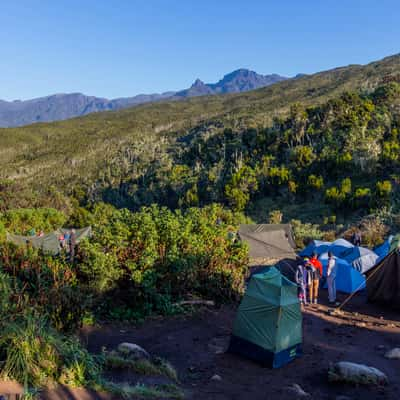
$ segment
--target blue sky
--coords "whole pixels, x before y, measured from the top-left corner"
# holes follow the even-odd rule
[[[0,100],[25,99],[63,92],[77,92],[110,98],[186,88],[198,77],[207,83],[217,81],[226,73],[241,67],[252,69],[262,74],[275,73],[290,76],[300,72],[309,73],[349,64],[366,63],[400,52],[400,1],[390,0],[321,0],[275,1],[263,0],[231,1],[129,0],[52,0],[2,0],[0,17]]]

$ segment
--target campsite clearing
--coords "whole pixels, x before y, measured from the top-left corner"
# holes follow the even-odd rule
[[[177,369],[188,399],[199,400],[283,399],[293,399],[293,392],[287,389],[297,383],[313,399],[335,399],[339,396],[347,396],[353,399],[400,399],[400,360],[387,360],[384,356],[386,351],[398,346],[400,342],[400,315],[396,312],[366,302],[366,292],[360,292],[345,307],[342,313],[330,315],[328,307],[324,304],[306,309],[304,316],[304,355],[282,368],[274,370],[262,367],[258,364],[249,360],[223,351],[228,345],[237,308],[229,306],[218,309],[205,309],[192,316],[148,320],[142,327],[107,325],[100,327],[87,327],[82,332],[82,337],[86,342],[90,351],[99,352],[102,347],[113,348],[123,341],[138,343],[151,353],[168,359]],[[366,387],[329,383],[327,376],[329,364],[339,361],[349,361],[373,366],[384,372],[389,377],[389,385],[385,387]],[[210,379],[216,374],[220,376],[222,380]],[[320,295],[323,300],[327,295],[324,289]],[[344,300],[345,295],[339,295],[340,300]],[[121,378],[115,375],[116,380]]]

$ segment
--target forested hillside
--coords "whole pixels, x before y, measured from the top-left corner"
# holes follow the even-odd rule
[[[135,209],[155,202],[172,208],[194,206],[220,202],[240,211],[249,209],[254,200],[269,198],[279,205],[319,200],[333,209],[369,210],[393,200],[397,184],[399,139],[400,57],[394,56],[366,66],[350,66],[282,82],[263,89],[243,94],[196,98],[181,102],[153,104],[116,112],[108,112],[56,123],[0,130],[1,204],[3,210],[15,207],[52,206],[67,211],[76,203],[85,204],[100,200],[122,207]]]
[[[283,82],[256,91],[231,95],[193,98],[187,101],[151,104],[121,111],[100,113],[62,122],[0,130],[0,330],[1,378],[10,378],[36,389],[59,383],[71,386],[84,386],[114,393],[120,398],[135,398],[151,391],[153,398],[183,398],[176,372],[162,359],[140,364],[107,351],[93,357],[70,334],[86,324],[101,320],[139,321],[152,314],[172,314],[184,312],[186,301],[211,300],[218,304],[240,300],[248,274],[248,247],[234,236],[240,224],[251,220],[277,222],[290,219],[300,248],[310,239],[330,240],[351,233],[353,220],[363,228],[363,244],[371,247],[382,242],[389,230],[399,231],[400,132],[400,56],[394,56],[366,66],[351,66]],[[54,231],[64,226],[79,228],[91,226],[93,236],[79,243],[75,252],[71,229],[69,246],[52,255],[30,245],[18,246],[6,240],[6,233],[33,234]],[[170,385],[120,385],[109,381],[106,372],[123,367],[140,374],[148,373],[173,377]],[[58,232],[53,237],[59,247],[65,240]]]

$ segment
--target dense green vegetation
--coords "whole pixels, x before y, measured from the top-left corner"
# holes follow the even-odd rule
[[[174,211],[154,205],[133,213],[126,209],[119,210],[110,205],[99,203],[88,209],[77,207],[67,220],[63,213],[54,209],[22,209],[5,211],[0,217],[3,232],[11,230],[24,234],[33,229],[55,228],[64,223],[75,226],[92,225],[93,237],[81,243],[73,264],[64,255],[50,256],[30,247],[17,247],[0,238],[0,332],[0,350],[1,376],[14,378],[25,384],[39,387],[54,383],[76,385],[94,385],[115,391],[117,387],[111,387],[101,379],[101,371],[117,360],[112,354],[105,359],[91,356],[79,346],[78,340],[69,338],[83,322],[100,319],[139,320],[150,314],[169,314],[182,311],[179,300],[197,298],[211,299],[218,303],[236,300],[243,292],[247,268],[247,250],[244,245],[235,241],[231,233],[235,231],[239,222],[245,220],[243,216],[225,210],[216,204],[202,209],[192,208],[183,211]],[[130,368],[139,367],[136,361],[127,360],[125,364]],[[161,368],[147,363],[144,367],[157,372]]]
[[[399,225],[400,131],[400,57],[395,56],[367,66],[351,66],[280,83],[257,91],[240,94],[153,104],[113,113],[103,113],[67,121],[0,130],[0,331],[0,362],[2,375],[16,378],[27,385],[42,386],[54,382],[102,387],[120,393],[119,388],[101,380],[102,370],[112,364],[123,364],[132,369],[144,367],[129,360],[123,360],[113,354],[107,359],[90,355],[71,336],[83,322],[99,319],[140,320],[151,314],[169,314],[181,311],[179,300],[191,298],[211,299],[218,303],[233,301],[242,295],[247,269],[247,248],[232,235],[249,214],[255,221],[276,223],[291,220],[299,247],[308,237],[330,239],[347,230],[346,222],[372,214],[361,221],[367,233],[364,237],[369,245],[376,244],[387,233],[388,225]],[[80,244],[75,260],[72,264],[63,256],[52,257],[30,248],[18,248],[5,241],[6,232],[25,234],[32,229],[48,231],[64,226],[82,227],[92,225],[94,236]],[[143,388],[131,388],[126,395],[140,394]],[[173,387],[168,396],[179,396]],[[146,365],[149,369],[161,371],[157,366]]]
[[[367,124],[366,118],[377,117],[374,122],[386,129],[387,121],[378,118],[396,119],[396,102],[389,98],[383,101],[387,111],[382,111],[378,100],[369,99],[375,105],[375,110],[364,110],[352,96],[361,96],[362,101],[380,86],[400,80],[400,56],[394,56],[366,66],[350,66],[282,82],[256,91],[232,95],[195,98],[182,102],[169,102],[145,105],[117,112],[94,114],[81,118],[49,124],[37,124],[20,128],[0,130],[0,188],[1,194],[0,209],[20,207],[54,207],[69,213],[74,206],[71,196],[82,204],[102,200],[133,209],[141,205],[159,201],[177,206],[196,203],[198,195],[195,190],[207,191],[205,185],[211,182],[212,189],[218,188],[216,195],[211,189],[209,194],[200,193],[200,205],[214,200],[241,204],[255,192],[264,193],[265,185],[246,189],[242,199],[238,199],[237,188],[250,171],[245,169],[235,176],[242,165],[248,165],[255,146],[261,145],[255,156],[261,168],[262,156],[273,156],[274,185],[287,178],[284,171],[279,169],[282,163],[292,171],[309,167],[311,161],[314,169],[328,158],[327,154],[315,161],[306,157],[320,156],[322,140],[338,133],[343,137],[345,132],[352,131],[352,140],[356,140],[365,131],[366,139],[371,138],[372,122]],[[338,153],[353,145],[348,139],[345,144],[336,142],[329,151]],[[347,166],[358,165],[361,152],[369,151],[363,146]],[[303,134],[303,123],[316,134],[295,138],[298,133]],[[345,119],[347,103],[359,121],[351,121],[351,116]],[[303,184],[290,178],[290,194]],[[388,134],[385,130],[385,138],[379,132],[376,142],[380,147]],[[285,143],[277,143],[285,134],[294,136]],[[389,145],[385,150],[386,157],[395,149]],[[368,197],[368,193],[359,191],[358,197]],[[335,124],[330,113],[334,113],[339,119]],[[343,99],[343,92],[350,92],[348,100]],[[384,150],[375,146],[374,151],[380,154]],[[323,172],[337,165],[329,163]],[[342,154],[342,163],[346,164],[346,154]],[[331,186],[340,186],[341,178]],[[334,105],[342,99],[344,106]],[[291,114],[292,120],[284,121]],[[211,177],[203,177],[208,171]]]

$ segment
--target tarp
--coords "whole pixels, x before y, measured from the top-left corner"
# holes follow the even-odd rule
[[[377,263],[379,256],[373,251],[363,247],[359,246],[354,246],[341,253],[341,257],[354,267],[357,270],[363,274],[373,267]]]
[[[16,235],[7,233],[7,240],[19,246],[24,246],[29,243],[32,247],[42,250],[43,252],[55,255],[59,254],[61,249],[59,240],[59,236],[66,233],[71,231],[71,229],[62,228],[58,230],[40,237],[38,236],[28,236]],[[75,230],[76,234],[76,243],[79,243],[82,239],[86,237],[90,237],[92,231],[90,226],[84,228]]]
[[[239,238],[249,245],[249,256],[254,259],[263,258],[277,259],[286,258],[292,258],[296,256],[294,251],[295,245],[291,225],[287,224],[242,224],[239,229]]]
[[[378,264],[367,272],[367,285],[368,301],[380,303],[396,308],[400,308],[400,257],[399,250],[395,249]]]
[[[253,275],[250,280],[244,297],[239,307],[234,324],[229,351],[254,359],[273,367],[278,367],[288,362],[301,354],[302,334],[302,316],[297,293],[297,286],[284,277],[274,266],[262,273]]]
[[[336,262],[338,267],[336,277],[336,290],[346,293],[352,293],[361,290],[365,288],[365,277],[350,264],[344,259],[336,258]],[[327,273],[328,257],[327,253],[323,253],[319,258],[323,266],[323,276],[326,277]]]

